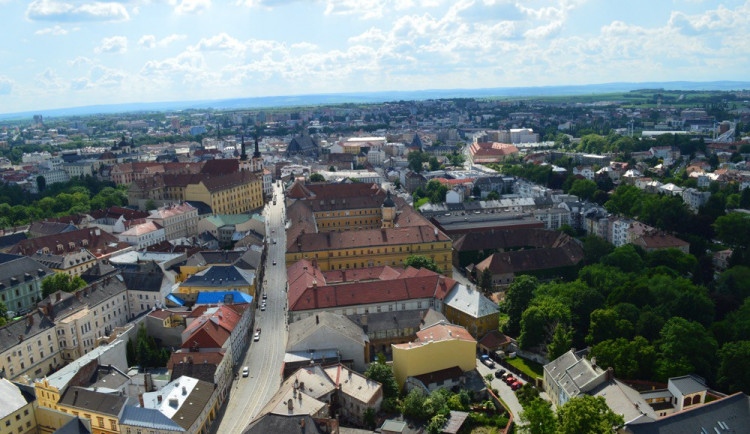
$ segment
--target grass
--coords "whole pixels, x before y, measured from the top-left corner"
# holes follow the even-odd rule
[[[515,367],[524,373],[534,378],[543,378],[543,368],[541,364],[528,360],[518,357],[513,358],[506,358],[505,362]]]

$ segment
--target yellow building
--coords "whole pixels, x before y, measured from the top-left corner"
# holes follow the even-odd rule
[[[462,327],[441,322],[423,329],[417,332],[417,340],[409,343],[392,345],[394,375],[400,387],[403,387],[408,377],[416,376],[454,367],[458,367],[464,372],[476,369],[476,340]]]
[[[185,200],[203,202],[209,205],[216,214],[238,214],[262,207],[264,203],[262,177],[253,172],[243,171],[222,176],[206,178],[201,180],[197,183],[190,184],[185,187]]]
[[[25,393],[16,385],[4,378],[0,380],[0,393],[2,396],[0,407],[0,431],[4,433],[23,434],[37,433],[37,425],[33,403],[33,399]]]
[[[480,291],[471,288],[465,285],[456,285],[446,297],[443,304],[445,317],[452,323],[463,327],[467,329],[471,335],[478,339],[482,337],[492,330],[497,330],[499,326],[499,308],[497,304],[483,295]]]
[[[433,259],[444,274],[451,273],[452,242],[445,234],[427,226],[415,226],[413,227],[400,227],[341,232],[315,233],[304,233],[288,242],[285,265],[289,266],[302,259],[314,260],[322,271],[382,266],[387,265],[401,267],[410,255],[420,255]]]
[[[255,283],[256,277],[254,272],[241,269],[235,266],[212,266],[189,277],[181,283],[176,292],[182,300],[189,301],[196,301],[199,292],[238,291],[249,295],[255,298]]]
[[[127,397],[116,394],[111,394],[98,392],[75,386],[69,388],[63,395],[57,405],[59,411],[90,420],[92,431],[93,434],[120,434],[119,417],[127,401]]]

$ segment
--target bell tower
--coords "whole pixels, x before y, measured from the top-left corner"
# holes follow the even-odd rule
[[[383,203],[381,207],[382,217],[382,228],[393,228],[395,220],[396,212],[396,208],[395,203],[392,198],[390,190],[389,190]]]

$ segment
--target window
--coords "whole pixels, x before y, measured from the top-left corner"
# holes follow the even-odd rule
[[[99,427],[104,427],[104,419],[101,417],[97,417],[97,422],[98,420]]]

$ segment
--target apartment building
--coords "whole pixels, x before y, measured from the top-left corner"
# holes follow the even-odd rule
[[[13,317],[30,312],[41,295],[41,282],[44,278],[53,274],[52,270],[31,258],[25,256],[0,253],[0,298],[9,310],[9,317]]]
[[[198,230],[198,209],[185,202],[168,205],[151,211],[148,220],[158,224],[164,228],[165,236],[166,240],[173,240],[179,238],[190,237],[196,235]]]

